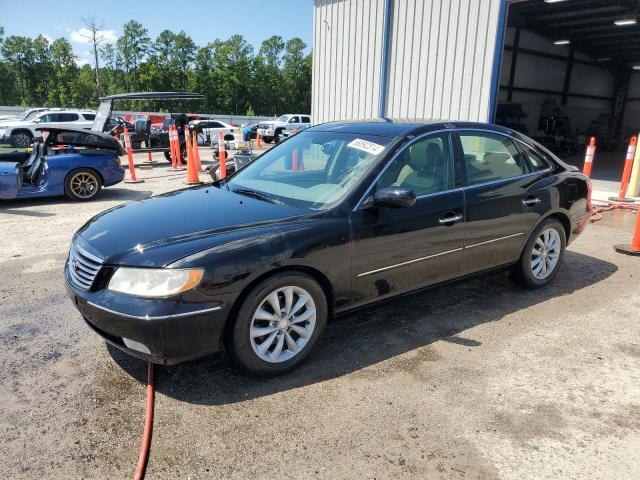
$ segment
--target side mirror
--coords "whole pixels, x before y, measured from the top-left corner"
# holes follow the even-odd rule
[[[374,206],[378,207],[397,208],[412,207],[416,202],[416,196],[414,191],[406,188],[394,187],[387,187],[377,190],[372,197],[370,197],[364,202],[363,207],[369,207]]]
[[[34,120],[33,118],[33,123],[41,123],[42,119],[40,118],[35,118]]]

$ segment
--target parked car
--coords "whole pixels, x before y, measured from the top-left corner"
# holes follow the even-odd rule
[[[79,129],[47,127],[40,127],[37,133],[47,132],[46,140],[35,142],[29,156],[23,161],[0,161],[0,199],[13,199],[65,195],[73,200],[84,201],[94,199],[103,187],[114,185],[122,181],[125,173],[120,163],[119,156],[125,153],[121,146],[111,135]]]
[[[277,144],[280,141],[283,130],[287,128],[293,128],[310,125],[311,120],[309,115],[293,114],[287,114],[279,117],[274,120],[266,121],[261,121],[258,127],[258,132],[266,143],[270,143],[274,140]]]
[[[28,109],[15,115],[4,115],[0,116],[0,122],[20,120],[26,120],[30,118],[36,114],[50,109],[48,108],[41,107],[35,108]]]
[[[218,145],[219,133],[220,131],[224,132],[224,137],[225,141],[232,141],[234,138],[234,132],[239,128],[225,122],[217,120],[205,119],[207,120],[198,120],[190,122],[190,128],[196,129],[198,133],[198,142],[204,144],[209,145],[213,148]]]
[[[19,147],[25,147],[29,146],[35,136],[36,129],[41,127],[54,128],[58,127],[67,128],[77,128],[90,130],[92,126],[95,116],[95,111],[91,110],[63,109],[50,109],[36,113],[31,117],[24,120],[9,121],[0,123],[0,142],[9,142],[12,146]]]
[[[111,344],[135,356],[158,363],[177,363],[224,349],[248,371],[266,375],[285,372],[306,357],[322,336],[326,323],[335,314],[465,276],[499,268],[510,268],[519,283],[532,289],[545,286],[558,274],[566,246],[587,226],[591,213],[589,179],[529,138],[505,128],[490,124],[453,122],[428,124],[363,121],[321,124],[305,130],[267,152],[225,180],[122,205],[87,222],[74,236],[65,270],[66,285],[73,302],[91,328]]]

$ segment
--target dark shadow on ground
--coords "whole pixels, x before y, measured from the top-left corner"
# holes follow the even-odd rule
[[[350,373],[440,340],[457,344],[464,348],[475,348],[481,343],[464,336],[464,331],[481,324],[497,321],[507,315],[559,296],[566,295],[604,280],[618,270],[616,265],[568,250],[563,268],[549,287],[535,291],[523,290],[510,282],[507,272],[493,273],[403,297],[344,316],[329,324],[324,337],[305,361],[294,371],[276,378],[261,378],[245,373],[227,361],[220,361],[220,357],[174,366],[156,368],[156,387],[158,392],[188,403],[211,405],[230,404],[297,388]],[[110,355],[125,371],[144,382],[144,363],[110,346]],[[562,312],[558,312],[558,322],[562,322]]]

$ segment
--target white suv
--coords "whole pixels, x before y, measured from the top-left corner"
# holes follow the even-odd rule
[[[291,130],[295,128],[305,126],[305,127],[310,126],[311,121],[309,115],[301,114],[287,114],[279,117],[274,120],[266,121],[261,121],[258,126],[257,131],[266,143],[271,143],[274,139],[277,144],[282,138],[282,133],[284,129]]]
[[[28,147],[32,141],[33,138],[41,135],[36,132],[36,128],[43,127],[67,127],[91,130],[95,116],[95,111],[91,110],[67,109],[49,109],[38,113],[24,120],[8,120],[0,122],[0,142],[10,142],[12,146],[19,147]]]

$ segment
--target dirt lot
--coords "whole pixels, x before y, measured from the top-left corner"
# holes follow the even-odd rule
[[[272,478],[638,479],[640,473],[640,259],[617,255],[610,246],[629,241],[633,216],[619,212],[590,227],[568,250],[564,267],[551,287],[534,293],[518,289],[501,273],[411,296],[339,319],[330,325],[325,340],[300,369],[284,377],[267,380],[247,376],[218,358],[157,370],[156,420],[147,479]],[[109,348],[84,325],[64,293],[62,270],[71,236],[89,217],[116,204],[183,187],[183,178],[170,176],[165,167],[139,173],[146,183],[107,188],[97,201],[79,205],[60,198],[1,203],[0,307],[0,478],[131,478],[138,453],[145,398],[146,365]]]

